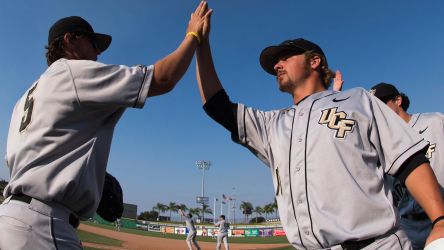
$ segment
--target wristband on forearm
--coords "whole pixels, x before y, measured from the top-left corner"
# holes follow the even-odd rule
[[[192,32],[188,32],[186,35],[186,36],[190,36],[190,35],[194,37],[197,41],[199,45],[201,41],[201,39],[198,33],[191,31]]]
[[[444,220],[444,215],[442,216],[441,216],[435,219],[432,224],[432,229],[435,225],[435,224],[442,220]]]

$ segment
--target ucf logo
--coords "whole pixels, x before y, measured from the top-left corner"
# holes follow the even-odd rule
[[[432,158],[432,153],[436,151],[436,144],[430,144],[427,151],[426,156],[428,159]]]
[[[335,137],[340,139],[344,139],[347,134],[347,132],[352,132],[356,123],[356,121],[349,119],[345,119],[347,118],[347,114],[343,111],[337,112],[337,107],[333,108],[327,109],[326,110],[322,110],[322,114],[320,120],[319,119],[319,124],[323,125],[327,125],[328,128],[332,129],[337,131]]]

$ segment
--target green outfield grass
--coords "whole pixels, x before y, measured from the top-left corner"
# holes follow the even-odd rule
[[[277,237],[230,237],[229,239],[231,243],[259,244],[289,244],[287,238],[284,236]],[[155,232],[151,232],[140,230],[133,229],[121,228],[121,231],[133,234],[149,236],[156,237],[172,239],[176,239],[185,240],[186,236],[185,235],[167,234]],[[115,227],[113,226],[106,225],[88,222],[81,222],[88,225],[95,226],[111,230],[115,230]],[[204,237],[198,236],[197,239],[198,241],[207,242],[216,242],[216,240],[209,237]],[[279,248],[275,250],[284,250],[287,248]],[[292,247],[288,249],[293,249]]]
[[[81,230],[77,230],[77,234],[81,241],[84,242],[99,244],[104,245],[121,247],[123,242],[122,241],[107,237],[92,233],[83,231]],[[92,250],[96,248],[83,248]]]

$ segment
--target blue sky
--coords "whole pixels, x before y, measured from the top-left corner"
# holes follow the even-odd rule
[[[265,110],[286,107],[292,105],[290,96],[278,91],[275,79],[260,68],[257,57],[264,47],[292,38],[304,37],[319,44],[326,54],[331,68],[342,70],[347,88],[359,86],[367,88],[382,81],[393,83],[411,98],[410,112],[444,112],[442,97],[444,90],[443,69],[444,41],[444,4],[440,1],[351,1],[242,0],[210,0],[209,5],[213,10],[211,39],[214,59],[219,76],[232,100]],[[149,99],[143,110],[127,110],[116,129],[107,170],[119,179],[124,190],[125,202],[137,204],[140,212],[151,209],[156,202],[167,203],[172,201],[196,207],[195,198],[201,191],[201,172],[194,166],[197,160],[212,160],[212,167],[206,174],[206,193],[210,198],[224,194],[235,194],[239,201],[248,201],[260,206],[273,201],[274,194],[269,170],[247,150],[231,142],[229,135],[222,127],[210,120],[202,110],[195,79],[194,61],[174,91],[166,95]],[[79,15],[89,21],[97,32],[112,34],[114,40],[109,48],[98,60],[110,64],[151,64],[174,50],[183,39],[190,14],[198,4],[197,0],[68,1],[64,0],[16,1],[0,0],[0,83],[0,154],[4,155],[11,111],[16,101],[46,68],[44,55],[48,29],[55,21],[64,16]],[[2,160],[0,164],[0,178],[9,180],[9,172]]]

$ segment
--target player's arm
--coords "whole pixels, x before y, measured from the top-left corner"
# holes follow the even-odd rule
[[[183,210],[181,209],[179,209],[179,213],[182,217],[186,217],[186,216]]]
[[[197,47],[202,36],[202,32],[204,21],[208,15],[210,15],[212,10],[208,9],[207,3],[205,1],[201,1],[197,8],[191,15],[186,32],[187,34],[182,42],[176,50],[164,58],[156,62],[154,65],[153,79],[147,96],[154,96],[164,94],[172,90],[185,73],[189,66],[193,57],[196,47]]]
[[[211,15],[208,15],[204,23],[202,35],[202,41],[201,45],[197,48],[196,53],[196,75],[199,89],[203,104],[204,104],[210,99],[217,93],[224,89],[217,75],[214,65],[212,57],[209,39],[210,30],[211,26]]]
[[[438,218],[444,215],[444,201],[442,195],[440,191],[440,187],[438,183],[435,175],[432,169],[428,163],[422,163],[409,174],[405,180],[405,184],[407,188],[415,199],[421,206],[427,214],[432,222]],[[444,220],[441,220],[435,224],[432,231],[427,240],[426,245],[435,240],[439,238],[444,238]]]
[[[211,13],[206,18],[204,25],[202,34],[203,34],[201,45],[196,49],[196,75],[199,89],[204,109],[208,115],[231,132],[233,137],[237,139],[237,121],[236,117],[237,109],[237,104],[231,102],[222,85],[219,79],[213,62],[209,40]]]

